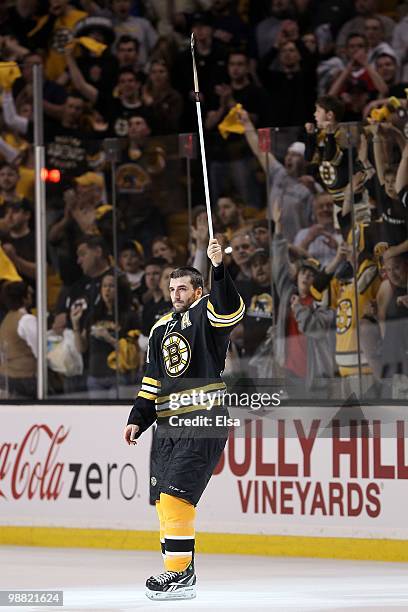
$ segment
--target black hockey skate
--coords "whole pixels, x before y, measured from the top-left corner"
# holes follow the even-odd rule
[[[185,599],[191,599],[197,596],[195,591],[196,578],[193,561],[191,562],[187,569],[181,572],[171,571],[167,571],[155,576],[151,576],[146,582],[146,595],[149,599],[156,600]]]

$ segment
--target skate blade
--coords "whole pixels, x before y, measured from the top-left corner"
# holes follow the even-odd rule
[[[145,593],[148,598],[152,600],[172,600],[191,599],[196,597],[196,591],[195,586],[190,586],[175,591],[165,592],[155,591],[148,589],[146,589]]]

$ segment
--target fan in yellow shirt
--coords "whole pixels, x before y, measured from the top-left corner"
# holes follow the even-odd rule
[[[37,41],[44,39],[49,40],[48,47],[48,52],[45,65],[45,74],[47,79],[52,80],[56,80],[64,71],[66,67],[66,62],[64,54],[64,48],[73,38],[73,31],[76,24],[81,20],[87,18],[87,13],[73,8],[68,2],[68,0],[49,0],[49,14],[40,18],[35,28],[29,33],[29,37]]]

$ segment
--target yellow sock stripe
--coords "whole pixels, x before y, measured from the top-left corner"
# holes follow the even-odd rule
[[[231,319],[237,316],[241,311],[244,307],[244,304],[242,299],[240,296],[240,303],[239,307],[234,313],[230,314],[220,314],[215,311],[214,307],[210,301],[208,301],[207,306],[207,307],[213,315],[219,318],[224,319]]]

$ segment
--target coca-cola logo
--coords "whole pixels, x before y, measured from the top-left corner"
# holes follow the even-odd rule
[[[24,496],[30,500],[36,497],[41,500],[56,500],[60,495],[63,485],[62,476],[65,464],[56,460],[61,446],[69,434],[69,430],[61,425],[54,431],[48,426],[44,424],[34,424],[27,432],[21,442],[3,442],[0,446],[0,498],[7,499],[11,498],[17,500]]]
[[[87,461],[69,461],[69,447],[64,448],[64,461],[57,461],[62,445],[70,433],[70,429],[63,425],[53,428],[45,424],[35,424],[28,429],[21,442],[9,441],[0,443],[0,501],[27,500],[35,500],[54,501],[59,499],[76,500],[82,499],[108,501],[120,498],[128,502],[138,496],[138,479],[136,470],[133,465],[127,462],[123,464],[116,462],[102,462],[86,457]],[[75,458],[80,459],[80,453],[76,446]]]

